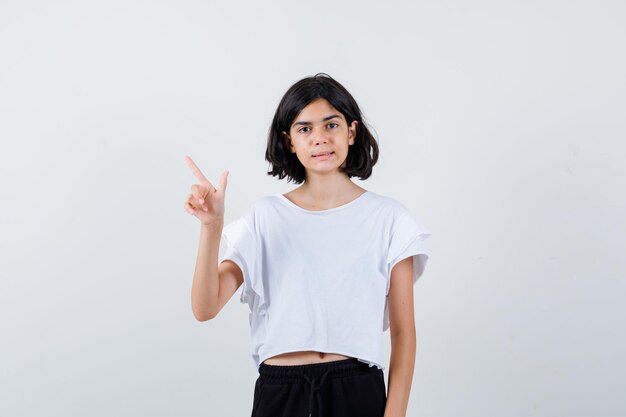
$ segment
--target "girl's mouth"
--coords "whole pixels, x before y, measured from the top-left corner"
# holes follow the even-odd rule
[[[312,156],[315,158],[324,159],[330,157],[335,152],[331,152],[329,153],[325,153]]]

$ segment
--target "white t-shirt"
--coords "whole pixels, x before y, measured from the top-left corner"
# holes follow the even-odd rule
[[[224,227],[220,248],[219,263],[229,258],[241,268],[244,278],[240,301],[250,306],[249,322],[251,329],[251,355],[257,368],[265,359],[282,353],[298,351],[315,351],[340,354],[356,358],[360,361],[384,370],[382,350],[383,333],[390,327],[387,301],[392,267],[401,260],[413,255],[413,284],[422,275],[428,256],[423,241],[432,234],[425,226],[417,222],[405,206],[393,198],[367,191],[350,202],[331,209],[316,211],[301,208],[281,194],[268,195],[257,199],[246,213]]]

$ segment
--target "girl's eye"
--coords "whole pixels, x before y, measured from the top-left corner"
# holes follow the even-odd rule
[[[304,126],[299,129],[298,128],[298,132],[303,133],[309,132],[310,128],[306,126]],[[337,123],[330,122],[327,126],[331,128],[335,128],[339,126]]]

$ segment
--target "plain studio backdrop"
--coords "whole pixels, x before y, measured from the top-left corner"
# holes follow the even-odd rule
[[[264,155],[268,128],[280,97],[294,81],[324,71],[345,85],[355,97],[380,143],[380,159],[368,181],[353,180],[364,188],[399,199],[432,231],[427,269],[414,288],[417,337],[416,365],[407,416],[427,417],[625,416],[625,376],[626,214],[626,60],[624,56],[626,6],[620,1],[442,1],[258,2],[166,1],[36,2],[4,0],[0,6],[0,416],[248,416],[251,410],[256,370],[249,352],[248,306],[239,302],[240,288],[214,321],[197,322],[192,314],[190,293],[200,230],[199,221],[182,208],[195,178],[182,159],[188,153],[215,184],[223,170],[231,170],[226,198],[226,224],[241,215],[257,197],[292,190],[296,185],[268,176]]]

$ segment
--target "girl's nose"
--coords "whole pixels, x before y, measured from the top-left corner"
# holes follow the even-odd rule
[[[328,141],[328,139],[323,131],[322,132],[318,131],[313,137],[313,139],[315,143],[326,142]]]

